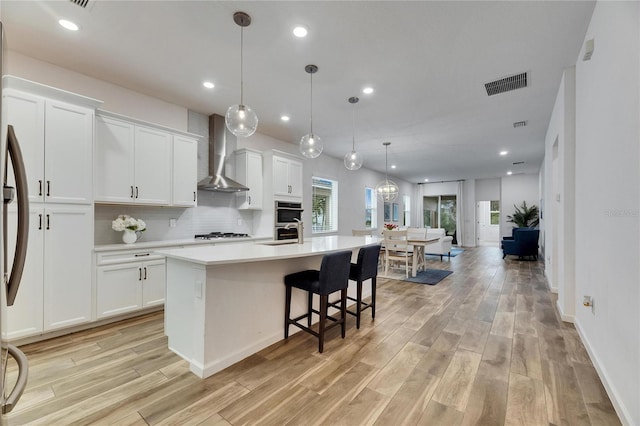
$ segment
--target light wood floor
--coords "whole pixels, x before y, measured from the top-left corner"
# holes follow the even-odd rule
[[[200,380],[189,372],[187,364],[168,350],[163,331],[163,316],[159,313],[23,347],[30,361],[29,386],[15,412],[9,418],[10,424],[225,425],[255,424],[280,425],[344,424],[349,425],[374,424],[485,425],[520,424],[543,425],[614,425],[620,423],[574,327],[559,320],[539,262],[502,259],[498,248],[482,247],[467,250],[450,261],[429,260],[429,268],[453,269],[454,273],[433,287],[390,279],[379,279],[377,320],[371,321],[370,311],[365,311],[361,330],[356,330],[351,316],[346,339],[341,340],[338,329],[331,330],[324,354],[317,353],[317,340],[301,332],[264,350],[207,379]]]

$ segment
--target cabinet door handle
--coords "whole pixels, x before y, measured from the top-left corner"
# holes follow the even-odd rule
[[[48,180],[46,181],[47,187],[47,191],[46,195],[49,196],[50,196],[50,181]]]
[[[134,254],[134,257],[141,257],[150,256],[150,253],[138,253]]]
[[[252,196],[248,195],[248,204],[251,205],[251,197]]]
[[[49,230],[50,228],[50,215],[48,214],[46,214],[46,229]]]
[[[134,198],[134,187],[132,186],[130,186],[130,190],[131,190],[130,194],[130,198]]]
[[[137,199],[139,194],[138,191],[138,186],[136,186],[135,189],[135,198]]]
[[[42,230],[42,222],[43,218],[42,216],[44,215],[40,214],[39,215],[39,225],[38,229],[41,230]]]
[[[196,202],[196,191],[194,191],[193,194],[193,201]]]
[[[43,195],[42,190],[43,189],[42,186],[42,180],[38,180],[39,186],[39,191],[38,195],[41,196]]]
[[[139,267],[138,270],[139,268],[139,281],[143,280],[142,279],[142,268]]]
[[[144,280],[148,279],[147,278],[147,267],[144,267]]]

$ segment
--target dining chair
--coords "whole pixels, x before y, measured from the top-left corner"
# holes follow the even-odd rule
[[[412,261],[413,252],[410,252],[407,237],[407,230],[383,230],[383,242],[385,253],[385,275],[388,275],[389,265],[390,261],[397,261],[404,264],[406,279],[409,275],[409,266]]]

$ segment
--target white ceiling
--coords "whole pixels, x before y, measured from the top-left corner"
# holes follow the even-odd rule
[[[252,24],[244,30],[244,101],[259,114],[259,132],[296,144],[309,130],[309,75],[303,70],[306,64],[315,64],[320,68],[313,78],[314,105],[313,120],[314,132],[324,140],[326,154],[341,158],[352,148],[352,107],[347,100],[351,95],[361,97],[355,111],[356,149],[364,154],[364,166],[384,173],[385,159],[382,141],[390,141],[389,164],[398,164],[389,174],[412,182],[435,181],[503,176],[509,169],[516,173],[537,173],[544,155],[544,139],[563,69],[576,63],[595,2],[569,1],[458,2],[418,1],[257,1],[125,1],[91,0],[86,10],[68,1],[2,1],[1,11],[10,49],[204,113],[224,114],[228,106],[239,103],[240,29],[233,21],[232,14],[239,9],[252,15]],[[488,97],[483,83],[521,72],[530,73],[529,88]],[[71,34],[56,23],[60,17],[78,22],[82,30]],[[293,38],[290,30],[298,23],[310,28],[306,39]],[[217,84],[212,91],[201,87],[205,79]],[[360,93],[367,84],[376,90],[371,96]],[[513,122],[527,120],[528,126],[514,129]],[[288,124],[279,120],[282,113],[292,116]],[[498,156],[500,150],[509,150],[507,157]]]

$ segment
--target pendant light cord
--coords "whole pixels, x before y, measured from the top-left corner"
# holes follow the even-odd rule
[[[241,56],[240,60],[241,76],[241,94],[240,105],[244,105],[243,100],[243,33],[244,27],[241,26]]]
[[[310,73],[310,135],[313,136],[313,81],[312,83],[313,77],[313,73]]]
[[[352,111],[352,152],[355,152],[355,102]]]

